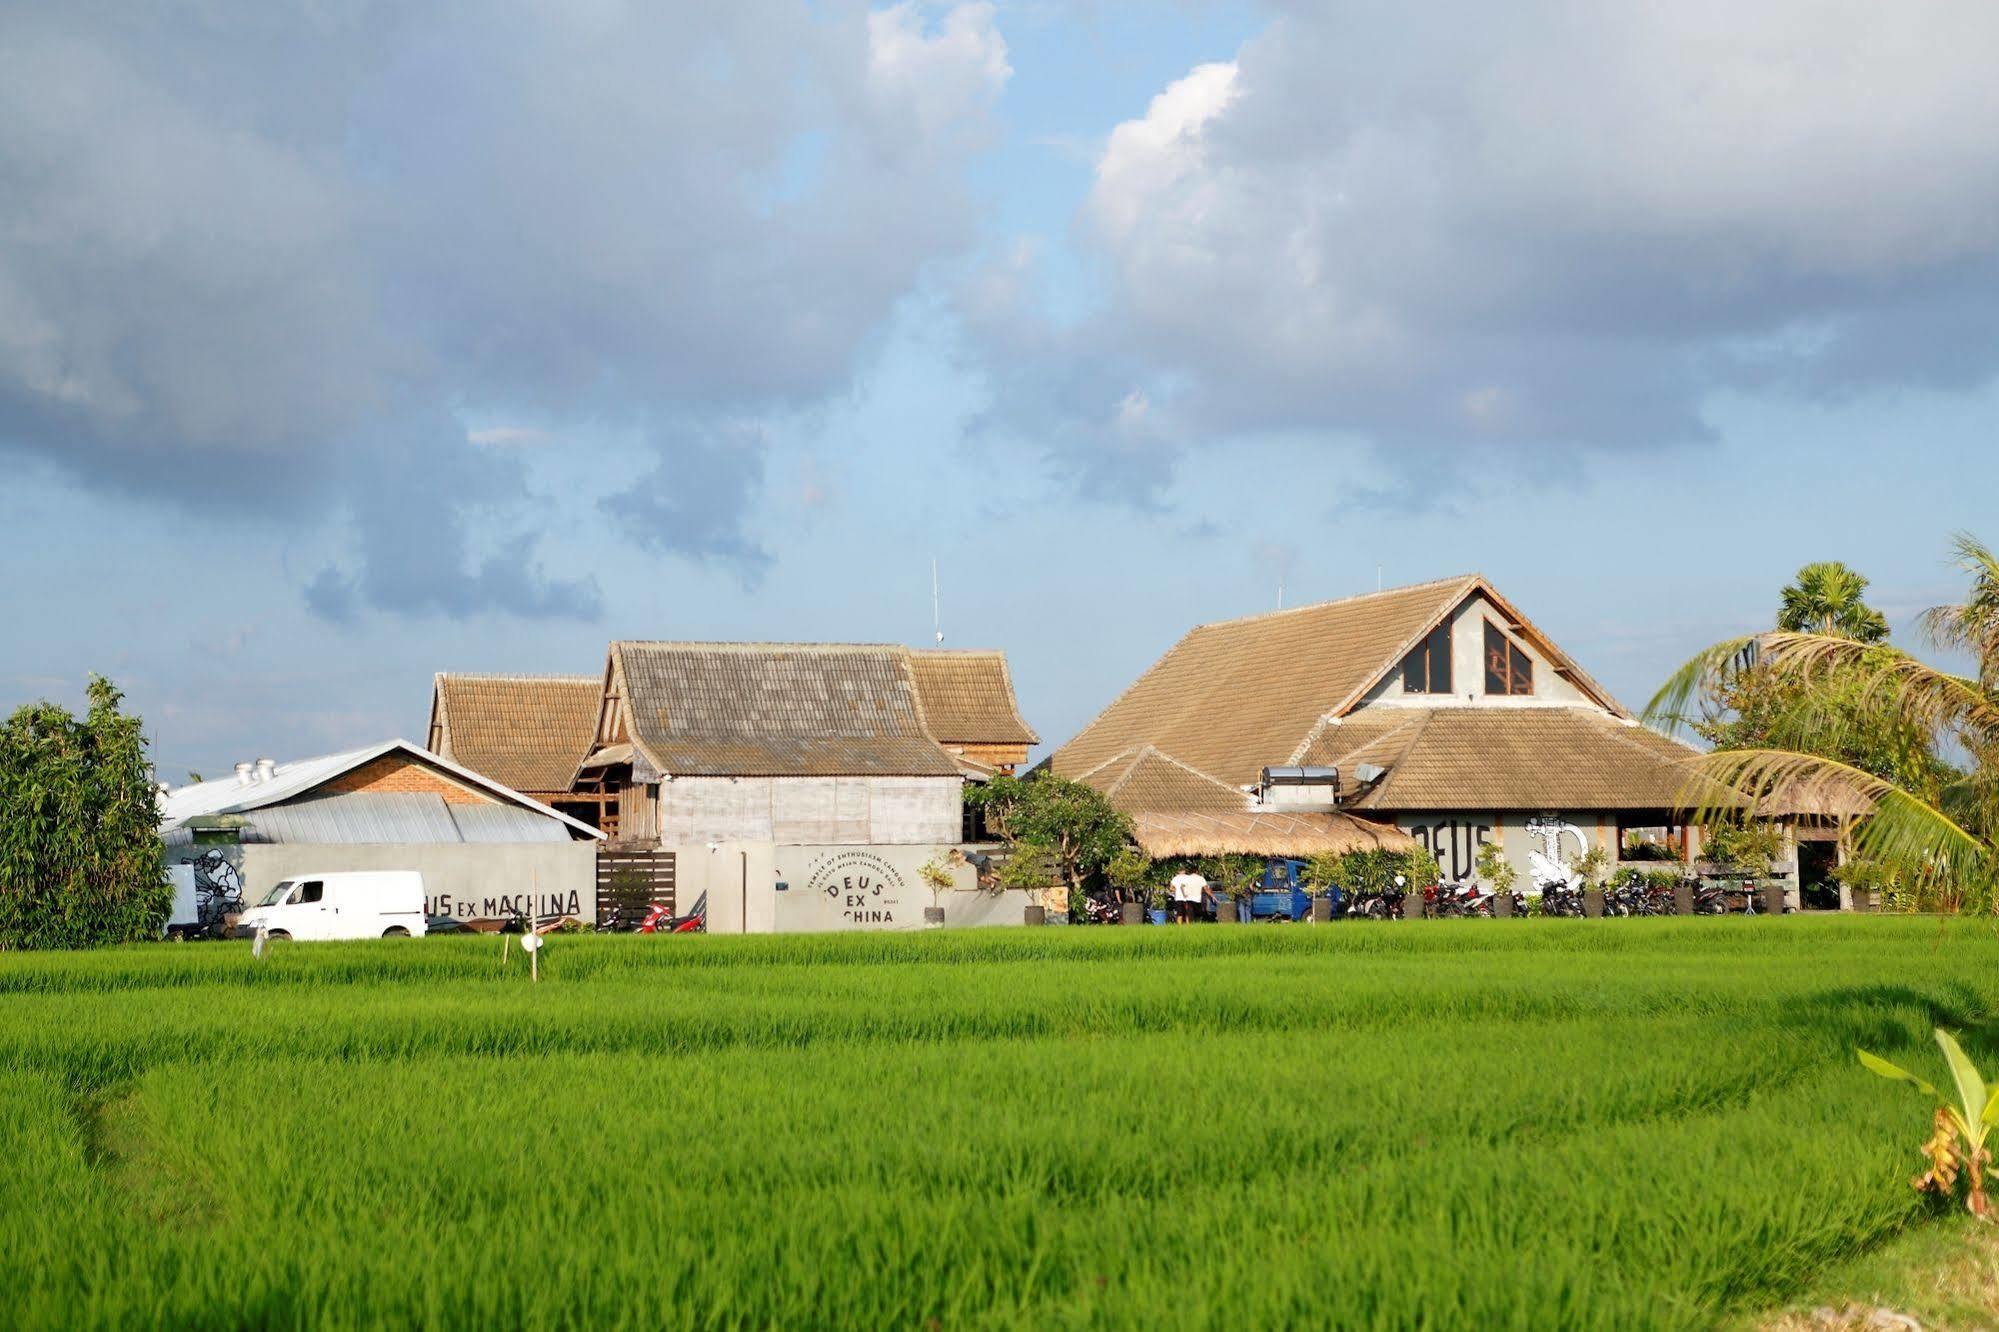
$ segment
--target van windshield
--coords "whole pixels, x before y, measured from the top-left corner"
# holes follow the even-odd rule
[[[262,906],[272,906],[282,903],[286,895],[294,885],[294,881],[286,880],[278,883],[257,905]]]

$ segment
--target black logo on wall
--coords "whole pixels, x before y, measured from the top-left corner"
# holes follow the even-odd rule
[[[1445,881],[1470,877],[1474,873],[1476,857],[1480,846],[1491,841],[1492,824],[1453,819],[1424,823],[1404,823],[1403,828],[1437,858],[1441,877]]]
[[[808,891],[821,894],[837,908],[843,921],[849,924],[893,924],[907,885],[902,873],[884,858],[872,852],[855,850],[835,853],[813,863],[806,881]]]

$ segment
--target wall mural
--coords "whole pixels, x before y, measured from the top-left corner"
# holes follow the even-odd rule
[[[206,849],[197,855],[184,857],[179,862],[192,868],[198,921],[204,925],[216,925],[229,913],[240,913],[243,908],[241,873],[222,847]]]
[[[1552,816],[1541,816],[1528,819],[1524,825],[1528,836],[1540,840],[1541,848],[1529,852],[1530,873],[1536,887],[1543,889],[1551,887],[1575,888],[1579,877],[1576,870],[1563,856],[1561,842],[1564,836],[1574,837],[1578,858],[1590,850],[1589,838],[1581,827]]]

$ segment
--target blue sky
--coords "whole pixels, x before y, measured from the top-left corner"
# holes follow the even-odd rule
[[[1983,6],[1775,3],[1748,19],[1702,4],[1590,14],[1530,3],[1498,26],[1481,6],[1135,4],[848,6],[757,1],[721,11],[520,4],[500,23],[463,9],[232,7],[139,19],[112,5],[0,11],[0,466],[13,524],[0,565],[0,703],[78,699],[88,671],[111,674],[147,717],[163,775],[420,735],[434,670],[595,671],[610,637],[929,640],[931,559],[937,560],[948,644],[1007,648],[1030,720],[1059,743],[1194,622],[1300,602],[1480,568],[1629,703],[1704,643],[1766,625],[1785,577],[1814,558],[1854,563],[1897,625],[1957,590],[1944,551],[1954,528],[1999,538],[1991,462],[1999,320],[1999,97],[1967,52],[1993,49]]]

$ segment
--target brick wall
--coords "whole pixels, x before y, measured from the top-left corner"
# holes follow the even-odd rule
[[[436,770],[398,754],[382,756],[331,781],[315,790],[332,793],[435,793],[451,804],[484,804],[497,802],[484,793],[471,788]]]

